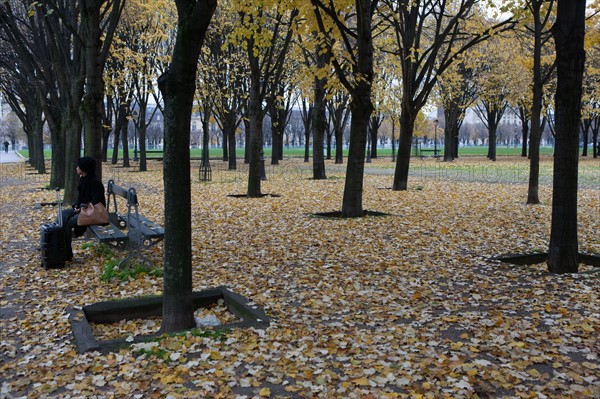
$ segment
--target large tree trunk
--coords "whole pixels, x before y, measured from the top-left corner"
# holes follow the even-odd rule
[[[528,157],[527,147],[527,142],[529,135],[528,131],[528,127],[524,126],[522,129],[522,140],[521,153],[521,157]]]
[[[570,1],[558,0],[557,19],[552,31],[555,40],[557,73],[557,86],[555,100],[555,145],[553,191],[551,232],[549,248],[548,268],[551,273],[573,273],[578,271],[577,199],[578,179],[578,155],[579,125],[581,114],[582,80],[585,60],[584,41],[586,0]]]
[[[271,117],[271,137],[272,141],[271,146],[272,149],[271,154],[271,165],[277,165],[282,156],[283,140],[283,135],[279,126],[279,123],[283,123],[279,117],[279,113],[276,106],[272,104],[271,109],[272,110]]]
[[[540,147],[540,132],[539,119],[532,118],[532,128],[530,136],[529,154],[530,166],[528,188],[527,204],[540,204],[539,195],[539,169]]]
[[[488,151],[487,158],[493,161],[496,161],[497,151],[497,130],[498,124],[494,121],[496,120],[488,119],[489,133],[489,138]]]
[[[391,148],[392,152],[391,161],[394,162],[396,161],[396,145],[395,132],[396,124],[395,117],[392,117],[392,123],[391,142]]]
[[[325,98],[326,92],[325,88],[327,81],[326,77],[320,79],[315,76],[314,85],[314,93],[315,99],[314,103],[313,144],[313,179],[317,180],[322,179],[326,179],[324,153],[324,146],[323,146],[327,120],[326,113],[326,100]],[[317,54],[317,68],[322,69],[329,61],[329,56],[327,52],[323,52],[320,48]]]
[[[444,118],[445,122],[444,133],[444,156],[443,161],[448,162],[454,160],[455,156],[455,152],[458,128],[460,121],[460,117],[462,114],[462,110],[456,102],[452,102],[451,104],[447,104],[444,108]]]
[[[228,148],[229,155],[228,156],[228,170],[237,170],[237,161],[236,146],[235,129],[233,129],[228,132],[227,136]]]
[[[333,131],[330,126],[327,126],[326,131],[326,144],[325,155],[325,159],[330,160],[332,159],[332,149],[333,135]],[[327,125],[329,125],[329,121],[327,121]]]
[[[246,119],[245,117],[243,121],[244,127],[244,135],[245,133],[244,140],[244,162],[245,164],[249,164],[250,160],[250,141],[251,143],[250,134],[250,125],[247,113],[246,115]]]
[[[593,122],[592,123],[592,142],[593,158],[597,158],[598,156],[599,149],[598,142],[598,135],[600,128],[600,117],[597,116]]]
[[[370,153],[369,155],[371,159],[376,159],[378,155],[378,137],[379,129],[382,123],[383,119],[382,115],[379,113],[376,115],[372,115],[370,119],[369,131]]]
[[[224,128],[221,133],[222,133],[222,154],[223,152],[222,161],[226,163],[229,159],[229,140],[227,132],[228,131]]]
[[[335,139],[336,144],[335,151],[335,164],[343,164],[343,157],[344,135],[344,131],[341,129],[335,129]]]
[[[305,163],[309,162],[310,158],[310,140],[312,127],[311,130],[305,130],[304,135],[304,161]]]
[[[146,134],[147,126],[145,122],[146,114],[146,108],[144,107],[140,109],[139,119],[136,123],[138,127],[139,138],[138,136],[139,154],[139,171],[147,171],[147,165],[146,142]]]
[[[260,92],[260,71],[258,58],[254,53],[254,44],[253,40],[249,40],[248,45],[248,49],[250,68],[250,81],[248,105],[249,137],[249,144],[248,148],[249,158],[249,171],[247,192],[247,196],[253,198],[261,197],[261,179],[262,135],[263,113]]]
[[[276,101],[272,101],[270,106],[271,122],[272,151],[271,162],[272,165],[277,165],[283,158],[283,153],[284,135],[286,124],[287,113],[283,104],[280,104]],[[278,97],[283,97],[285,93],[284,94],[283,86],[280,85],[280,90],[277,94]]]
[[[41,115],[41,109],[40,112],[36,115],[32,133],[31,138],[34,154],[34,158],[32,166],[34,166],[39,174],[45,174],[46,172],[44,151],[43,136],[43,126],[44,124]]]
[[[350,144],[348,157],[342,211],[342,216],[347,217],[363,217],[364,213],[362,201],[366,145],[371,108],[370,97],[357,98],[358,96],[354,93],[351,104],[352,116],[350,135]]]
[[[98,178],[102,179],[102,162],[104,158],[102,150],[102,120],[104,113],[104,90],[103,71],[111,43],[124,6],[124,0],[113,0],[109,2],[102,0],[79,0],[81,16],[81,32],[83,55],[85,62],[85,95],[81,104],[84,117],[85,141],[85,151],[86,155],[94,157],[96,161],[96,173]]]
[[[159,87],[163,95],[165,107],[164,144],[164,199],[165,218],[163,303],[161,332],[170,332],[195,327],[192,298],[191,187],[190,156],[189,150],[192,108],[196,84],[197,63],[200,50],[209,24],[217,4],[217,0],[176,0],[178,12],[178,28],[172,60],[168,71],[159,80]]]
[[[139,171],[147,171],[147,158],[145,140],[146,142],[146,127],[144,126],[140,128],[139,133],[138,141],[139,149]]]
[[[226,115],[224,124],[225,128],[223,134],[228,146],[228,170],[237,170],[236,140],[236,117],[235,113],[230,111]]]
[[[355,75],[360,77],[351,93],[351,105],[352,117],[350,133],[350,143],[342,207],[342,217],[360,217],[364,216],[362,196],[363,192],[364,170],[367,137],[370,117],[374,109],[371,98],[374,60],[373,56],[372,23],[372,2],[368,0],[361,1],[357,0],[357,52],[358,56],[355,68]]]
[[[395,191],[402,191],[407,190],[408,174],[409,172],[412,137],[414,129],[414,118],[410,113],[411,108],[408,104],[402,106],[402,109],[400,119],[400,133],[398,149],[393,185],[392,189]],[[407,100],[403,99],[403,103]]]
[[[123,101],[124,98],[127,98],[122,87],[118,89],[120,94],[116,97],[119,104],[115,116],[113,139],[113,152],[111,162],[114,165],[118,163],[119,144],[123,146],[123,153],[124,167],[129,167],[129,162],[127,140],[127,131],[123,128],[128,125],[129,105],[129,101]]]
[[[36,153],[36,149],[34,146],[33,141],[34,129],[30,129],[24,125],[23,124],[23,129],[26,136],[27,146],[29,149],[29,156],[28,161],[27,161],[30,167],[34,167],[34,169],[36,165],[35,161]]]
[[[130,167],[129,147],[128,134],[128,128],[129,124],[130,123],[126,122],[121,126],[121,131],[120,135],[122,139],[123,155],[123,167]]]
[[[335,164],[343,164],[344,133],[350,113],[348,110],[348,95],[344,93],[338,93],[328,104],[329,112],[332,122],[333,135],[335,138]]]
[[[540,20],[540,3],[535,3],[537,11],[533,13],[534,21],[534,55],[533,78],[533,97],[531,113],[531,128],[529,150],[530,169],[528,191],[527,204],[539,204],[539,171],[541,127],[541,115],[543,91],[543,85],[541,73],[541,46],[542,24]]]
[[[118,161],[120,134],[121,129],[115,125],[114,129],[113,130],[113,151],[111,160],[111,164],[115,165]]]
[[[589,132],[591,124],[591,121],[588,117],[581,122],[582,142],[582,151],[581,156],[583,157],[587,157],[588,153]]]
[[[84,126],[85,132],[84,136],[85,150],[85,154],[96,159],[96,173],[98,178],[102,180],[102,150],[101,146],[102,136],[102,121],[104,85],[102,74],[102,64],[100,56],[101,52],[101,19],[100,15],[102,2],[101,0],[81,0],[82,29],[83,33],[85,65],[86,75],[86,89],[84,99],[82,104],[85,121]]]
[[[313,118],[314,104],[308,104],[303,99],[301,113],[302,111],[302,119],[304,127],[304,161],[305,163],[309,162],[310,154],[310,140],[311,132],[313,129],[314,116]]]
[[[54,133],[51,128],[51,141],[52,155],[50,187],[57,187],[64,188],[65,182],[66,159],[65,132],[61,129],[54,129]]]
[[[453,154],[454,150],[454,135],[452,125],[448,125],[446,118],[446,125],[444,128],[444,150],[443,162],[451,162],[454,158]]]
[[[77,110],[67,110],[63,118],[66,122],[65,155],[66,159],[64,201],[68,204],[74,203],[76,201],[78,194],[77,190],[79,179],[74,168],[81,153],[81,138],[82,122]]]

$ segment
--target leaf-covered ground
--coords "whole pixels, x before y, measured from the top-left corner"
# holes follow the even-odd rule
[[[599,273],[587,266],[577,275],[549,275],[543,266],[513,266],[490,261],[489,257],[511,252],[546,251],[549,238],[551,187],[541,187],[541,205],[526,206],[526,161],[519,158],[506,158],[493,163],[482,160],[461,160],[448,165],[434,160],[414,161],[408,192],[391,192],[390,160],[378,160],[369,166],[364,188],[364,208],[390,215],[346,220],[313,217],[314,213],[341,209],[344,169],[328,164],[328,180],[312,181],[310,165],[293,159],[267,169],[269,180],[263,183],[263,192],[281,195],[255,199],[227,197],[246,192],[244,164],[235,172],[213,168],[213,183],[192,183],[194,290],[224,285],[262,307],[273,320],[267,330],[237,330],[220,333],[189,332],[107,354],[76,354],[66,309],[102,301],[162,293],[161,277],[142,276],[125,282],[101,280],[105,259],[82,241],[74,241],[76,260],[61,270],[44,271],[39,264],[39,224],[54,219],[56,208],[38,204],[55,200],[55,192],[42,189],[48,177],[32,175],[23,165],[1,165],[0,231],[1,281],[0,397],[13,398],[278,398],[591,398],[600,396],[600,346]],[[579,194],[579,251],[600,254],[600,162],[586,159],[580,164],[582,187]],[[105,166],[105,179],[114,178],[119,185],[137,187],[142,213],[162,223],[163,216],[161,163],[151,162],[149,172]],[[113,330],[125,335],[158,328],[160,321],[141,320],[136,326],[122,325]],[[160,267],[162,249],[159,244],[150,255]],[[552,168],[545,160],[541,170]]]

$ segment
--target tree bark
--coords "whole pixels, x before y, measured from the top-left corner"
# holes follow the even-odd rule
[[[66,122],[65,153],[65,182],[64,199],[65,203],[70,204],[76,201],[78,194],[77,189],[79,182],[79,178],[75,171],[75,166],[81,153],[81,140],[82,122],[77,109],[70,109],[65,112],[65,116],[63,118]]]
[[[140,113],[138,117],[139,119],[135,122],[137,126],[139,135],[138,134],[139,157],[139,171],[147,171],[147,165],[146,142],[146,136],[147,126],[145,122],[146,115],[145,111],[146,111],[145,107],[140,109]]]
[[[364,216],[362,196],[363,192],[364,170],[367,137],[370,118],[374,108],[371,100],[374,61],[373,54],[372,21],[372,6],[377,3],[370,0],[356,0],[357,14],[357,59],[355,67],[355,75],[361,78],[356,80],[355,85],[351,93],[351,102],[350,106],[352,115],[350,134],[350,144],[341,213],[343,217],[360,217]]]
[[[359,99],[355,92],[351,102],[352,119],[350,133],[350,143],[347,161],[347,167],[342,208],[342,217],[360,217],[364,216],[362,196],[363,192],[364,170],[366,150],[366,145],[369,121],[371,111],[370,106],[370,97],[365,96]]]
[[[217,0],[194,1],[190,0],[176,0],[178,12],[178,29],[172,58],[168,71],[159,78],[159,88],[163,95],[165,107],[165,119],[164,158],[163,163],[165,191],[164,195],[165,221],[163,305],[161,332],[171,332],[193,327],[195,323],[193,315],[192,290],[191,219],[191,188],[190,155],[189,151],[192,109],[196,84],[197,63],[200,50],[209,24],[216,7]]]
[[[528,129],[529,128],[524,126],[522,129],[522,140],[521,153],[521,157],[528,157],[528,153],[527,148],[528,148],[527,141],[529,137]]]
[[[582,82],[585,60],[584,41],[586,0],[558,0],[557,19],[552,31],[555,42],[557,73],[557,86],[555,98],[555,142],[552,217],[548,261],[548,270],[553,273],[574,273],[578,271],[577,199],[578,179],[578,156],[579,124],[581,117]]]
[[[533,93],[531,113],[531,128],[529,148],[530,171],[529,176],[527,204],[539,204],[539,163],[540,159],[541,117],[543,90],[543,85],[541,69],[542,25],[540,11],[542,2],[538,1],[532,1],[534,24],[534,50],[533,59],[534,63],[533,70]]]
[[[313,125],[314,119],[313,115],[314,111],[314,106],[311,102],[310,105],[304,98],[301,103],[302,107],[301,110],[302,120],[304,127],[304,161],[305,163],[309,162],[310,154],[310,140],[311,132],[313,129]]]
[[[248,43],[248,52],[250,68],[250,81],[248,105],[249,137],[248,151],[249,157],[249,171],[247,192],[247,196],[251,198],[256,198],[261,197],[261,175],[262,141],[262,134],[263,116],[262,101],[260,93],[260,70],[258,57],[254,53],[254,42],[252,38]]]
[[[228,147],[228,170],[237,170],[236,140],[236,138],[237,118],[235,112],[230,111],[226,113],[224,120],[224,141],[226,140]]]
[[[455,159],[455,153],[457,146],[458,136],[458,132],[463,121],[464,109],[462,109],[459,103],[455,101],[447,101],[444,107],[444,119],[445,123],[444,130],[444,161],[449,162]]]
[[[489,127],[489,134],[488,151],[487,158],[493,161],[496,161],[497,151],[497,124],[490,122]]]
[[[41,116],[41,110],[36,119],[37,120],[33,128],[32,137],[32,142],[34,150],[35,156],[34,162],[33,166],[37,169],[38,174],[46,174],[45,158],[43,150],[43,122]]]
[[[121,139],[122,137],[123,157],[123,167],[130,167],[129,147],[128,134],[129,136],[128,129],[129,125],[128,121],[124,121],[126,122],[121,125],[120,133]]]
[[[80,0],[82,21],[81,23],[82,31],[82,39],[84,43],[84,49],[86,84],[86,90],[82,105],[84,120],[84,126],[85,132],[84,136],[85,150],[85,154],[96,159],[96,174],[101,181],[102,178],[102,150],[101,146],[102,132],[102,123],[101,119],[102,111],[102,104],[104,84],[102,76],[102,64],[100,60],[101,48],[101,32],[100,28],[101,20],[100,16],[101,0]]]
[[[339,93],[336,94],[332,100],[328,102],[329,114],[332,121],[333,135],[335,138],[335,164],[343,164],[344,133],[350,114],[348,103],[349,96],[345,93]]]
[[[369,132],[370,138],[370,159],[376,159],[378,155],[378,137],[379,129],[382,123],[384,118],[379,110],[378,113],[374,115],[372,114],[370,118]]]
[[[250,122],[249,124],[247,109],[245,115],[247,117],[243,119],[244,129],[244,162],[245,164],[249,164],[250,160]]]
[[[325,100],[327,77],[320,78],[315,77],[314,84],[314,93],[315,99],[314,103],[313,144],[313,179],[317,180],[326,179],[324,153],[324,146],[323,146],[327,120],[326,113],[326,98]],[[324,51],[320,48],[318,48],[316,57],[318,70],[324,68],[329,62],[329,53]]]
[[[407,190],[408,177],[410,162],[410,155],[415,118],[411,113],[412,107],[407,103],[411,100],[404,98],[403,99],[402,109],[400,119],[400,135],[399,139],[398,152],[392,189],[395,191],[402,191]]]
[[[595,116],[595,117],[592,123],[592,146],[593,158],[597,158],[598,156],[599,149],[598,142],[598,135],[600,128],[600,116]]]
[[[591,118],[587,118],[581,121],[582,143],[582,151],[581,156],[583,157],[587,157],[588,153],[589,132],[591,124]]]

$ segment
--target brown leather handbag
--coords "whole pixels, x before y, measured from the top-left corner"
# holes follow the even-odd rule
[[[109,224],[109,216],[105,206],[101,203],[93,204],[91,203],[86,206],[82,206],[78,216],[77,223],[78,226],[99,225]]]

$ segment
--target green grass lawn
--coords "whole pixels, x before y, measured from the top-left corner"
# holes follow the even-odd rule
[[[487,156],[488,146],[473,146],[471,147],[459,147],[459,156]],[[497,147],[497,156],[520,156],[521,152],[521,147]],[[304,157],[304,147],[292,147],[283,149],[284,157]],[[210,158],[215,159],[221,158],[223,153],[221,148],[211,148],[209,151]],[[391,156],[392,152],[391,148],[380,148],[377,155],[381,157]],[[191,158],[200,158],[203,150],[196,148],[191,148],[190,152]],[[544,147],[540,149],[540,155],[552,155],[554,149],[550,147]],[[147,154],[147,158],[160,158],[164,155],[161,151],[156,153]],[[271,148],[264,148],[264,158],[270,158],[271,154]],[[238,148],[236,154],[238,158],[244,157],[244,148]],[[46,159],[50,159],[51,155],[51,150],[45,150],[44,155]],[[29,150],[21,150],[19,153],[25,157],[29,156]],[[133,151],[130,151],[130,159],[133,159]],[[332,156],[335,156],[335,147],[332,151]],[[347,156],[347,149],[344,149],[344,156]],[[440,152],[443,156],[443,148],[440,148]],[[112,150],[109,150],[109,158],[112,154]]]

